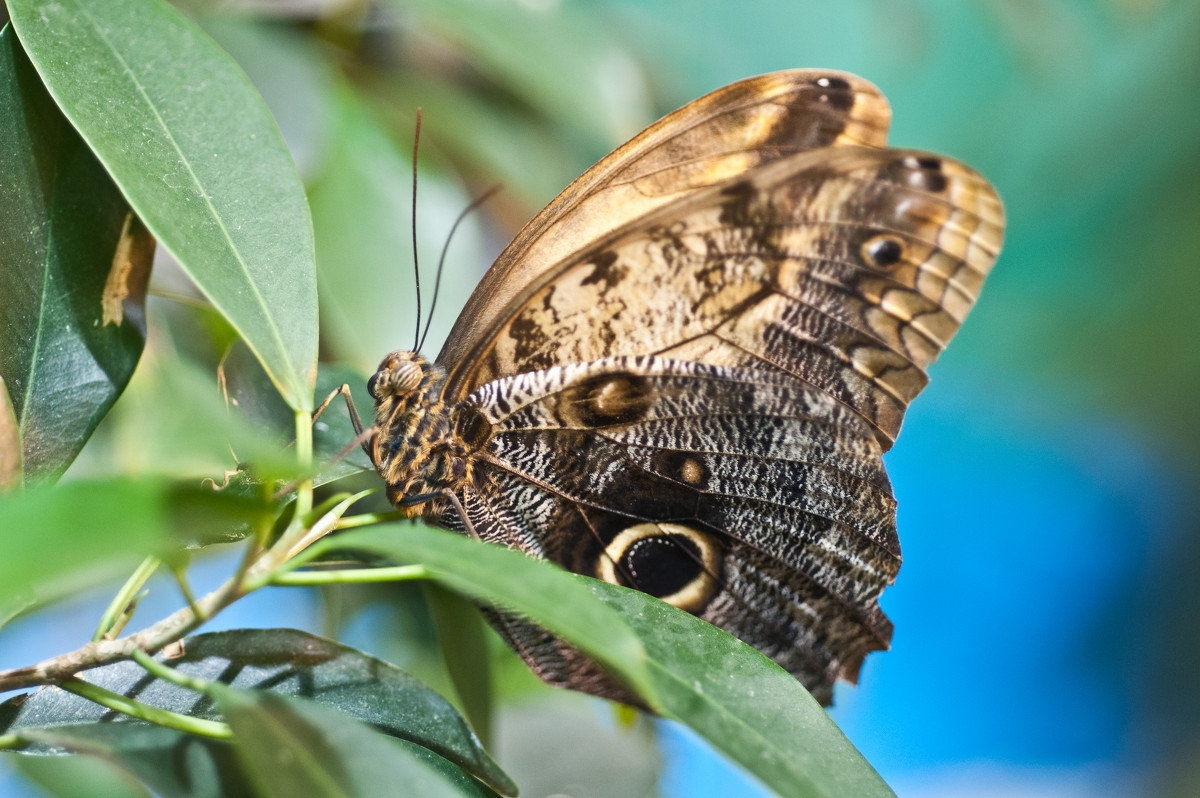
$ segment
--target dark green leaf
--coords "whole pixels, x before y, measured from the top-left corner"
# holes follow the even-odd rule
[[[323,638],[292,630],[241,630],[188,637],[184,642],[184,656],[168,662],[184,674],[245,689],[305,698],[332,708],[440,755],[506,794],[516,792],[511,781],[482,748],[467,724],[441,696],[394,666]],[[0,732],[39,729],[90,735],[122,756],[127,751],[178,744],[176,738],[137,737],[135,742],[106,739],[104,729],[116,726],[145,727],[147,735],[161,731],[140,722],[122,718],[114,723],[108,710],[65,691],[50,688],[34,695],[17,709],[6,730],[4,716],[0,711]],[[220,713],[204,696],[152,678],[133,662],[123,662],[87,671],[87,679],[116,693],[136,696],[141,702],[204,719],[221,719]]]
[[[6,379],[24,447],[24,468],[29,481],[54,480],[65,470],[128,382],[142,351],[145,337],[144,296],[154,244],[99,163],[50,98],[9,27],[0,32],[0,251],[3,255],[0,285],[0,373]]]
[[[26,0],[10,0],[8,5],[16,29],[32,61],[60,108],[84,137],[148,227],[252,348],[291,407],[311,410],[317,343],[315,268],[311,222],[300,181],[273,119],[242,71],[205,33],[162,0],[71,0],[50,4]]]
[[[495,792],[470,778],[464,771],[428,750],[402,740],[385,736],[344,715],[304,701],[271,694],[222,689],[218,700],[235,734],[236,752],[259,793],[270,798],[290,798],[297,795],[334,798],[356,796],[377,796],[383,791],[402,789],[405,794],[430,797],[495,796]]]
[[[651,706],[656,706],[654,687],[647,670],[645,650],[624,620],[594,597],[580,580],[545,561],[539,561],[500,546],[481,543],[454,533],[420,526],[382,525],[324,540],[315,551],[319,554],[337,550],[361,550],[402,563],[418,563],[428,568],[436,582],[461,594],[528,617],[566,639],[606,668],[616,678]]]
[[[797,680],[764,655],[725,632],[654,597],[596,580],[586,580],[593,593],[620,613],[641,638],[647,650],[651,673],[666,715],[686,723],[718,749],[783,796],[856,796],[862,798],[894,796],[892,791]]]

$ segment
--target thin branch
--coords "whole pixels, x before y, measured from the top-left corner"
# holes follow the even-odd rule
[[[72,652],[54,657],[31,666],[0,671],[0,692],[34,686],[59,683],[80,671],[133,657],[132,652],[139,649],[149,652],[154,652],[192,631],[213,615],[243,595],[242,578],[240,574],[228,580],[216,590],[198,600],[194,607],[185,607],[141,631],[116,640],[93,641]]]

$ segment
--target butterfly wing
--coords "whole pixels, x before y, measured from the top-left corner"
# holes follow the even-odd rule
[[[472,478],[461,503],[479,536],[558,562],[573,571],[642,590],[718,624],[775,659],[826,701],[837,676],[853,678],[866,652],[887,646],[892,627],[877,605],[878,594],[893,580],[900,563],[894,520],[895,507],[874,431],[860,416],[824,392],[780,374],[646,357],[617,357],[503,378],[485,385],[458,406],[476,431]],[[596,692],[597,673],[579,667],[574,654],[547,635],[501,615],[518,647],[544,679]],[[440,522],[457,525],[452,510]]]
[[[755,77],[718,89],[660,120],[585,172],[529,223],[499,257],[473,293],[452,330],[438,359],[443,364],[461,363],[472,345],[487,333],[515,296],[556,264],[612,231],[688,194],[750,170],[760,164],[803,151],[844,144],[884,147],[891,114],[886,101],[875,86],[853,75],[825,70],[789,70]]]
[[[981,176],[954,160],[911,151],[842,146],[797,154],[760,166],[747,175],[697,191],[619,229],[545,272],[510,302],[504,313],[451,371],[445,394],[453,402],[482,384],[506,375],[615,356],[655,355],[708,364],[768,369],[815,386],[857,411],[875,429],[885,450],[897,436],[906,406],[926,384],[925,370],[961,325],[999,251],[1004,213],[994,190]]]

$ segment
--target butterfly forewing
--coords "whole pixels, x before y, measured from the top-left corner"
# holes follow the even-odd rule
[[[437,360],[448,366],[460,363],[478,339],[485,336],[514,297],[561,260],[588,248],[593,242],[620,227],[693,192],[796,152],[845,144],[883,147],[891,114],[885,99],[872,84],[853,75],[825,70],[792,70],[755,77],[723,87],[667,116],[594,165],[538,214],[502,253],[471,296]]]
[[[907,403],[926,385],[924,369],[938,355],[970,307],[998,249],[1002,218],[996,196],[982,179],[958,163],[916,152],[847,147],[798,154],[760,167],[752,173],[693,194],[615,231],[591,249],[552,268],[511,303],[503,322],[450,373],[449,398],[500,376],[612,356],[658,354],[689,361],[770,369],[810,382],[856,410],[875,427],[886,448],[896,438]]]

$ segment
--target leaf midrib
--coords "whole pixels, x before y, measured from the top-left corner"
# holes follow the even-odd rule
[[[271,319],[270,310],[240,251],[233,240],[224,221],[213,204],[203,184],[191,167],[190,162],[160,114],[156,105],[145,90],[143,85],[94,16],[90,14],[85,4],[77,1],[73,5],[88,21],[96,32],[99,40],[107,47],[146,104],[186,171],[228,245],[230,251],[250,288],[255,301],[259,305],[264,319]],[[288,350],[279,332],[277,325],[269,323],[268,328],[281,353],[286,354]],[[255,345],[240,327],[237,331],[252,350],[256,350]],[[215,305],[222,310],[221,303],[210,296]],[[226,315],[235,328],[239,327],[238,323]],[[288,383],[294,383],[293,375],[289,373]],[[285,357],[285,361],[290,365],[291,361]]]

